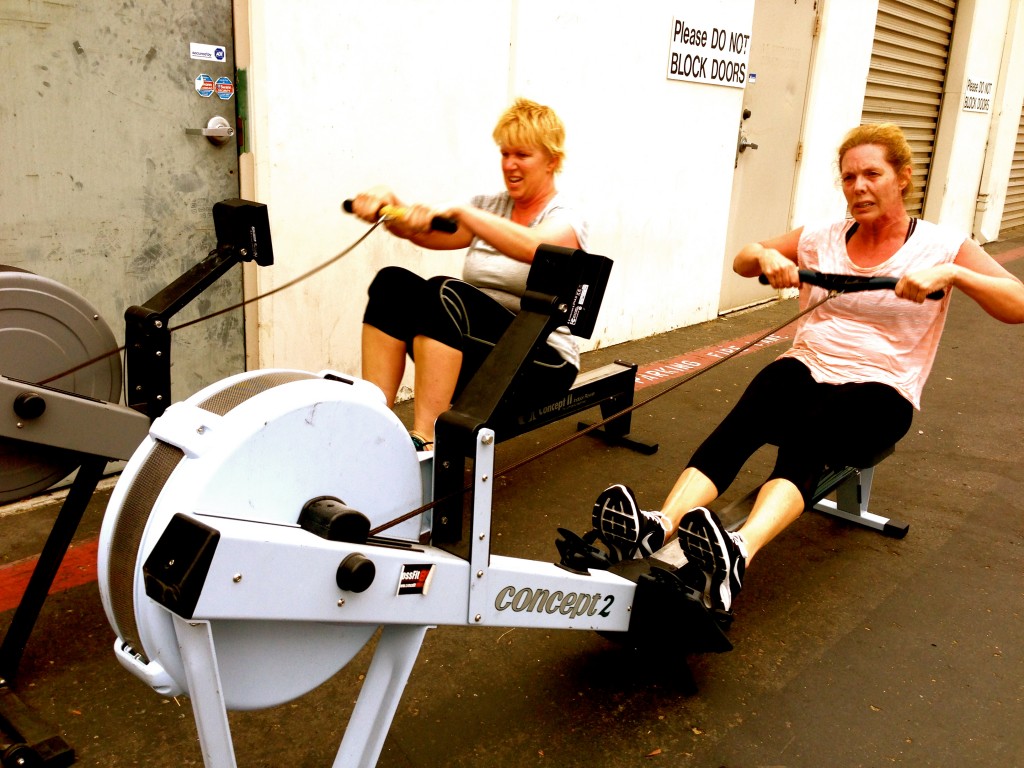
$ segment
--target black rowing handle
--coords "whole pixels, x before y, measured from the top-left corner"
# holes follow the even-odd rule
[[[453,219],[446,217],[436,216],[431,219],[431,229],[443,233],[455,233],[458,229],[458,223]],[[378,212],[378,216],[388,215],[397,218],[401,218],[405,210],[399,207],[384,205]],[[347,198],[343,203],[343,209],[348,213],[353,213],[353,201]]]
[[[898,282],[898,278],[886,276],[870,277],[825,273],[802,269],[797,271],[801,282],[844,293],[883,289],[894,289]],[[934,300],[942,299],[945,295],[944,291],[939,290],[928,294],[927,298]],[[767,277],[762,274],[759,278],[759,282],[764,285],[770,285]]]

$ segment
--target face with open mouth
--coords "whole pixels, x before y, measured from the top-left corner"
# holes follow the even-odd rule
[[[909,182],[910,168],[906,167],[899,172],[886,160],[885,148],[876,144],[865,144],[850,149],[843,155],[841,171],[842,186],[852,217],[862,224],[884,219],[906,216],[902,193]]]
[[[502,159],[502,170],[506,188],[513,200],[526,203],[549,194],[554,188],[555,161],[547,151],[539,147],[517,146],[502,146],[500,150]]]

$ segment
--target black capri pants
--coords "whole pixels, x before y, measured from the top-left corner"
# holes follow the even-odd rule
[[[780,358],[769,364],[754,378],[734,408],[693,455],[688,465],[697,469],[710,479],[720,494],[730,485],[751,455],[765,444],[778,445],[777,461],[769,479],[783,478],[792,482],[799,490],[808,506],[824,468],[852,465],[864,466],[865,459],[893,445],[909,431],[913,416],[913,405],[891,386],[879,383],[824,384],[815,381],[806,365],[793,358]]]
[[[413,359],[413,339],[417,336],[426,336],[462,352],[463,360],[453,400],[460,394],[515,317],[514,313],[474,286],[461,280],[443,276],[424,278],[402,267],[388,266],[380,270],[368,288],[369,299],[362,322],[405,343],[409,356]],[[542,342],[535,348],[523,373],[522,390],[530,401],[559,396],[570,388],[578,372],[575,366],[564,360],[554,348]]]

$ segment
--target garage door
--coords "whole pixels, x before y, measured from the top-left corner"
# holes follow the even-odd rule
[[[940,107],[955,9],[956,0],[880,0],[863,111],[863,123],[894,122],[902,128],[910,143],[913,153],[915,190],[906,203],[911,216],[920,216],[931,162]]]
[[[1022,106],[1021,118],[1018,128],[1017,138],[1008,182],[1001,224],[1001,234],[1011,229],[1024,226],[1024,106]]]

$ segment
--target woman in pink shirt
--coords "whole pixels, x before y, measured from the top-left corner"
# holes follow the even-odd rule
[[[601,493],[594,505],[595,528],[615,559],[648,556],[676,532],[689,562],[698,564],[708,577],[707,607],[729,611],[753,556],[804,511],[825,466],[857,464],[856,457],[877,454],[906,435],[935,355],[950,301],[951,288],[960,289],[1000,322],[1024,323],[1024,284],[998,264],[972,240],[943,227],[909,217],[903,202],[912,187],[911,150],[901,130],[893,124],[859,126],[848,133],[837,152],[842,184],[851,218],[821,226],[800,228],[780,236],[745,246],[734,259],[734,270],[745,277],[765,276],[774,288],[800,287],[802,309],[826,296],[824,289],[799,284],[798,269],[862,276],[899,277],[895,290],[840,294],[801,319],[792,347],[755,377],[735,407],[694,454],[658,512],[641,511],[631,489],[615,484]],[[707,506],[729,486],[749,456],[769,442],[779,447],[775,469],[760,489],[748,519],[738,531],[730,532]],[[947,292],[940,301],[924,300],[935,291]]]

